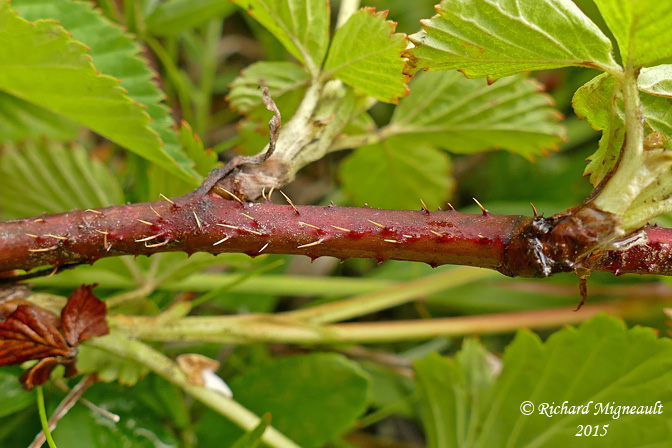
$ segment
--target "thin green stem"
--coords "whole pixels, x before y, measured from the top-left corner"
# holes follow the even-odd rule
[[[190,383],[178,365],[169,358],[140,341],[126,338],[114,332],[104,337],[91,339],[85,343],[122,357],[133,360],[144,365],[160,376],[179,387],[192,396],[231,421],[247,432],[258,426],[260,419],[256,415],[235,401],[204,387]],[[273,427],[269,426],[264,433],[262,440],[269,446],[275,448],[300,448],[296,444]]]
[[[412,281],[400,286],[396,285],[390,288],[351,299],[286,313],[284,315],[294,320],[309,322],[313,324],[322,324],[342,321],[369,314],[408,302],[419,297],[472,282],[502,275],[495,272],[471,267],[461,267],[452,269],[442,273]]]
[[[309,344],[370,343],[386,343],[415,340],[425,340],[437,337],[459,337],[476,334],[506,334],[521,328],[538,329],[549,329],[568,324],[579,323],[603,312],[634,319],[644,319],[659,311],[659,306],[654,307],[638,299],[586,305],[577,313],[574,306],[512,313],[386,322],[354,323],[345,323],[321,326],[290,319],[285,316],[259,314],[207,317],[189,317],[157,325],[157,319],[152,317],[130,316],[111,320],[111,325],[130,336],[149,341],[190,341],[245,344],[263,342]]]
[[[188,122],[193,122],[193,115],[191,105],[191,96],[190,92],[193,91],[193,86],[191,86],[188,78],[180,69],[176,64],[174,60],[163,46],[154,37],[147,33],[142,35],[143,41],[147,43],[159,60],[166,71],[167,76],[170,81],[177,92],[178,100],[181,110],[182,117]]]
[[[34,389],[36,389],[38,410],[41,424],[47,443],[50,448],[57,448],[50,431],[48,421],[46,414],[44,395],[42,386],[38,386]]]
[[[205,26],[204,35],[203,57],[200,62],[201,72],[198,94],[196,98],[196,108],[194,129],[200,136],[205,136],[208,131],[212,92],[217,68],[218,54],[218,47],[221,37],[223,22],[221,19],[213,19]]]

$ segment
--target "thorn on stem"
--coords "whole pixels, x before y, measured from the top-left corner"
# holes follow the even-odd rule
[[[152,211],[160,218],[158,219],[163,219],[161,215],[150,205],[151,206],[149,206]]]
[[[243,215],[244,217],[256,222],[256,219],[251,216],[250,215],[245,213],[241,213],[242,217]]]
[[[455,209],[452,205],[452,204],[448,202],[447,204],[450,210],[451,211],[455,211]]]
[[[100,215],[102,215],[102,212],[92,209],[87,209],[84,211]]]
[[[152,223],[138,218],[137,220],[136,218],[137,221],[146,225],[152,226],[153,225]]]
[[[432,233],[437,236],[442,238],[443,236],[444,238],[444,235],[438,232],[433,230],[428,230]]]
[[[68,239],[66,237],[50,234],[46,234],[45,236],[57,239],[63,241],[64,241]]]
[[[332,228],[346,232],[351,233],[349,232],[353,232],[349,229],[332,225],[330,225]]]
[[[258,252],[258,253],[262,253],[269,245],[271,243],[266,243]]]
[[[483,214],[483,216],[488,216],[488,210],[486,210],[482,204],[475,198],[472,198],[481,210]]]
[[[25,233],[25,235],[30,237],[33,238],[38,238],[38,236],[33,234],[27,233]]]
[[[215,246],[220,244],[226,241],[231,238],[230,236],[226,236],[226,237],[214,243],[213,246]]]
[[[320,231],[323,230],[320,227],[313,225],[300,221],[297,223],[301,226],[305,226],[313,228]]]
[[[385,242],[396,244],[399,244],[399,241],[398,240],[390,239],[384,239],[384,243]]]
[[[54,245],[56,246],[51,246],[46,248],[32,249],[28,249],[29,252],[46,252],[58,249],[58,245]]]
[[[297,215],[300,215],[299,211],[289,197],[281,190],[279,190],[280,192],[287,201],[292,207]]]
[[[145,242],[145,247],[147,248],[151,248],[160,247],[168,244],[170,241],[171,240],[167,239],[163,241],[158,243],[149,245]]]
[[[323,240],[321,239],[310,243],[305,244],[297,247],[298,249],[303,248],[315,246],[321,244],[322,244]]]
[[[538,215],[537,209],[536,208],[533,203],[530,203],[530,204],[532,208],[534,218],[535,217],[539,216]]]
[[[240,203],[243,204],[243,201],[237,196],[231,192],[224,188],[220,186],[218,186],[218,188],[225,192],[235,200]]]
[[[386,229],[386,225],[385,227],[384,225],[371,220],[367,219],[367,221],[376,226],[383,229]]]
[[[95,230],[95,232],[96,232],[103,235],[104,237],[104,242],[103,240],[105,250],[108,251],[109,251],[111,247],[112,246],[108,244],[108,242],[107,238],[108,232],[106,231]]]
[[[195,211],[192,210],[192,213],[196,221],[198,227],[202,232],[202,226],[200,220],[195,212]]]
[[[424,212],[428,215],[430,214],[429,210],[426,205],[424,201],[421,199],[420,198],[421,205],[422,203],[422,208],[423,212]]]
[[[158,195],[163,199],[168,202],[172,205],[174,206],[176,205],[175,202],[170,199],[163,194],[161,193]]]

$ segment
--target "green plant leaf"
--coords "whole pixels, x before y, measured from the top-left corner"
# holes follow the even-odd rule
[[[0,207],[3,219],[32,216],[42,213],[58,213],[75,209],[82,209],[102,207],[124,202],[124,196],[117,180],[101,163],[91,158],[81,146],[65,147],[59,143],[26,141],[21,150],[8,144],[0,154],[0,170],[3,180],[0,184]]]
[[[57,446],[62,447],[70,447],[74,446],[89,447],[123,448],[127,447],[140,448],[176,448],[180,446],[179,440],[169,425],[137,396],[135,388],[127,388],[118,385],[106,384],[90,388],[86,394],[87,398],[103,408],[120,416],[120,421],[116,424],[83,406],[75,406],[61,419],[53,432],[53,436]],[[136,388],[141,388],[140,384]]]
[[[412,134],[416,141],[428,142],[452,152],[471,153],[501,148],[530,158],[556,146],[564,136],[564,128],[558,124],[559,113],[552,108],[552,98],[540,93],[540,84],[523,76],[513,76],[489,86],[484,80],[469,80],[456,72],[427,72],[418,75],[411,84],[412,93],[401,101],[394,113],[390,125],[384,132],[390,134]]]
[[[202,141],[192,130],[188,123],[183,121],[180,128],[179,141],[187,156],[194,164],[194,169],[202,176],[206,176],[208,173],[219,165],[217,154],[210,149],[205,149]]]
[[[136,384],[149,373],[149,368],[131,359],[126,358],[122,358],[95,347],[90,347],[83,343],[79,348],[77,367],[79,372],[84,374],[95,373],[100,381],[108,383],[116,382],[126,386],[132,386]]]
[[[316,73],[324,58],[329,42],[329,32],[330,14],[327,0],[233,0],[233,2],[243,8],[275,36],[292,55],[305,65],[311,73]]]
[[[593,129],[603,132],[597,151],[588,158],[589,162],[583,175],[590,175],[590,181],[595,186],[600,183],[617,161],[624,141],[625,131],[624,117],[621,88],[613,77],[605,73],[594,78],[576,91],[573,100],[573,107],[578,117],[587,119]],[[650,95],[644,92],[640,93],[643,116],[648,129],[663,132],[668,138],[672,136],[672,122],[670,118],[672,110],[672,102],[666,96],[664,78],[654,72],[643,79],[642,90],[651,90],[658,95]]]
[[[243,436],[234,444],[232,448],[257,448],[261,443],[261,438],[265,430],[270,424],[270,414],[265,414],[261,419],[260,423],[251,431],[250,431]]]
[[[232,84],[228,98],[232,107],[242,113],[248,113],[252,108],[262,105],[262,94],[260,86],[268,86],[271,97],[275,100],[285,93],[306,86],[310,80],[310,76],[302,67],[290,62],[257,62],[244,69]]]
[[[271,414],[274,426],[302,447],[319,447],[332,440],[352,426],[358,416],[365,410],[369,385],[368,378],[359,366],[339,354],[317,353],[280,359],[247,371],[229,383],[237,401],[259,415],[267,412]]]
[[[191,163],[181,151],[174,128],[174,123],[166,106],[161,102],[165,96],[152,79],[155,74],[139,55],[140,49],[131,36],[93,9],[90,3],[66,0],[17,0],[11,3],[23,18],[36,22],[34,27],[24,20],[10,13],[7,3],[3,2],[1,14],[8,21],[0,35],[0,45],[4,49],[0,58],[0,66],[7,65],[0,76],[0,88],[30,102],[77,121],[113,141],[160,166],[196,186],[199,175],[190,169]],[[68,32],[52,21],[41,19],[56,19]],[[120,80],[120,87],[112,76]]]
[[[407,44],[405,34],[394,34],[396,24],[386,20],[387,11],[375,12],[375,8],[363,8],[357,12],[335,33],[324,68],[325,76],[334,76],[360,91],[381,101],[397,103],[398,98],[408,94],[406,83],[409,78],[404,72],[405,62],[401,55]]]
[[[24,390],[21,386],[19,379],[22,372],[20,368],[16,367],[4,367],[0,373],[0,403],[3,403],[0,407],[0,418],[7,416],[24,409],[31,405],[35,400],[35,395]]]
[[[451,174],[451,168],[449,156],[430,144],[419,142],[408,136],[392,137],[374,145],[359,147],[340,164],[339,172],[345,192],[359,205],[366,203],[371,206],[381,208],[416,209],[420,207],[422,198],[430,209],[435,209],[450,197],[454,184]]]
[[[638,68],[664,58],[672,56],[672,37],[669,32],[669,18],[672,14],[672,3],[667,1],[649,0],[639,0],[635,2],[627,0],[594,0],[602,15],[617,41],[624,65],[630,64],[634,67]]]
[[[427,444],[431,448],[445,448],[461,445],[457,441],[462,441],[466,447],[474,444],[481,415],[488,409],[484,408],[490,397],[494,376],[492,369],[487,360],[485,350],[477,341],[468,339],[454,359],[446,358],[434,353],[414,363],[417,384],[420,398]]]
[[[187,29],[196,27],[214,18],[224,19],[230,15],[236,10],[235,5],[227,1],[217,0],[168,0],[161,3],[151,14],[146,17],[145,22],[147,29],[151,34],[159,36],[174,36]]]
[[[642,69],[638,78],[638,86],[640,90],[655,96],[672,97],[672,64],[666,64]]]
[[[620,71],[612,56],[612,43],[599,29],[571,0],[522,0],[514,2],[503,0],[443,0],[436,8],[438,15],[420,22],[425,30],[409,36],[415,47],[408,52],[410,59],[409,64],[416,69],[425,68],[432,70],[460,70],[468,77],[488,77],[490,81],[513,74],[528,71],[549,69],[568,66],[582,66],[596,68],[606,71]]]
[[[624,141],[625,131],[624,123],[618,112],[617,102],[620,94],[620,85],[616,82],[615,78],[604,73],[596,77],[577,90],[572,100],[574,111],[580,119],[586,118],[594,130],[603,132],[597,151],[588,158],[589,162],[583,175],[590,175],[590,183],[595,186],[601,182],[618,159],[620,155],[620,151]]]
[[[19,143],[25,140],[40,137],[56,140],[70,140],[76,137],[79,126],[67,118],[37,106],[10,94],[0,91],[0,143]]]
[[[466,347],[454,362],[431,356],[415,364],[419,387],[424,391],[422,406],[428,416],[425,423],[429,438],[442,447],[549,447],[580,446],[602,447],[667,446],[672,435],[670,416],[665,413],[651,414],[657,402],[665,408],[672,402],[672,340],[658,337],[653,329],[639,327],[628,329],[616,318],[599,315],[576,328],[566,328],[555,333],[544,343],[535,334],[521,329],[504,354],[502,373],[491,385],[491,374],[485,366],[482,347]],[[622,412],[617,416],[607,412],[596,412],[598,404],[616,406],[649,406],[649,414],[626,414]],[[606,436],[579,439],[576,435],[579,425],[601,426],[609,424]],[[569,410],[573,406],[588,405],[587,412],[569,414],[543,415],[544,404],[555,407],[564,403]],[[520,407],[527,400],[534,405],[532,415],[523,415]]]

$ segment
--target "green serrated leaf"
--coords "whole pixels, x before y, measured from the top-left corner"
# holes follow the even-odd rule
[[[457,72],[429,72],[418,75],[411,85],[412,93],[401,101],[395,111],[389,127],[383,131],[390,134],[412,134],[416,141],[427,142],[450,151],[460,153],[472,153],[501,148],[530,158],[556,146],[564,136],[564,128],[558,124],[559,114],[551,106],[553,101],[546,95],[541,93],[539,84],[522,76],[513,76],[489,86],[484,80],[469,80]]]
[[[234,5],[228,1],[218,0],[167,0],[159,5],[151,14],[146,17],[145,22],[148,31],[154,35],[161,36],[174,36],[187,29],[199,26],[214,18],[224,19],[233,13],[236,9]]]
[[[581,119],[586,118],[594,130],[603,131],[597,151],[588,158],[589,162],[583,175],[590,175],[591,184],[595,186],[600,183],[615,164],[619,158],[625,135],[624,115],[621,89],[615,78],[605,73],[597,76],[577,90],[573,99],[573,106],[576,113]],[[649,89],[659,92],[658,97],[644,92],[640,93],[643,116],[648,129],[663,132],[668,138],[672,136],[672,103],[670,99],[662,95],[664,87],[656,87],[657,80],[662,82],[662,78],[655,73],[645,78],[641,90]]]
[[[232,107],[242,113],[248,113],[252,108],[262,105],[262,94],[260,86],[268,86],[271,97],[275,99],[288,92],[306,86],[310,80],[310,76],[302,67],[290,62],[257,62],[244,69],[232,84],[228,98]]]
[[[258,425],[252,430],[247,433],[243,436],[234,444],[232,448],[257,448],[261,443],[261,439],[265,430],[269,426],[270,422],[270,414],[265,414],[261,419]]]
[[[329,34],[330,14],[327,0],[231,0],[236,4],[243,8],[275,36],[293,56],[306,65],[309,72],[316,74],[324,58],[329,42]]]
[[[640,90],[655,96],[672,97],[672,64],[666,64],[642,69],[638,78],[638,86]]]
[[[339,172],[345,192],[352,197],[357,205],[367,203],[373,207],[397,209],[417,209],[420,205],[420,199],[424,200],[429,208],[435,209],[449,198],[454,187],[449,156],[430,144],[419,142],[408,136],[390,137],[381,143],[357,148],[340,166]]]
[[[605,73],[597,76],[577,90],[572,101],[575,113],[582,119],[586,118],[590,124],[595,130],[604,132],[600,140],[598,150],[588,158],[589,162],[583,175],[590,175],[590,183],[595,186],[599,184],[620,157],[620,151],[624,141],[625,131],[624,123],[618,112],[617,102],[620,92],[620,85],[616,83],[615,78],[610,76]]]
[[[366,408],[369,383],[368,378],[359,366],[340,355],[327,353],[316,353],[277,360],[246,372],[229,383],[237,401],[259,415],[269,412],[275,427],[301,446],[307,448],[322,446],[350,428],[357,418]]]
[[[488,77],[491,81],[506,76],[522,72],[570,66],[582,66],[596,68],[606,71],[620,71],[612,56],[612,43],[588,17],[570,0],[522,0],[514,2],[506,0],[444,0],[435,8],[438,14],[430,19],[421,21],[424,31],[409,36],[415,47],[408,52],[411,66],[417,69],[426,68],[433,70],[459,70],[469,77]]]
[[[180,128],[179,140],[181,145],[189,159],[193,161],[195,170],[202,176],[206,176],[213,169],[220,165],[218,158],[216,153],[209,149],[205,149],[202,141],[192,130],[188,123],[183,121]]]
[[[161,102],[165,96],[152,79],[155,75],[140,54],[140,49],[131,36],[93,9],[90,3],[67,0],[16,0],[11,5],[25,18],[35,22],[35,27],[13,15],[12,33],[6,26],[0,38],[3,53],[0,57],[0,64],[10,64],[12,69],[2,69],[4,76],[0,76],[0,88],[31,102],[68,117],[90,128],[113,141],[160,166],[195,186],[200,176],[190,168],[191,163],[181,151],[174,128],[174,123],[166,106]],[[32,38],[17,37],[15,33],[22,29],[31,30]],[[54,23],[43,19],[55,19],[67,32]],[[120,88],[112,77],[120,79]],[[3,2],[3,10],[10,11]]]
[[[357,12],[335,33],[324,68],[325,76],[334,76],[360,91],[381,101],[396,103],[399,98],[408,94],[407,82],[409,77],[404,73],[405,62],[401,55],[407,44],[405,34],[394,34],[396,24],[386,20],[387,11],[376,12],[374,8],[363,8]]]
[[[655,0],[594,0],[607,24],[617,40],[620,52],[625,65],[632,65],[635,69],[659,60],[672,56],[672,37],[669,32],[669,18],[672,14],[672,2]]]
[[[69,140],[76,138],[79,125],[65,117],[54,113],[7,93],[0,91],[0,143],[19,143],[26,140],[41,137],[56,140]]]
[[[494,378],[494,374],[486,358],[487,353],[477,341],[468,339],[454,360],[433,354],[415,362],[414,366],[423,415],[423,423],[429,448],[445,448],[453,446],[473,446],[481,421],[481,417],[487,410],[485,406],[489,399]]]
[[[53,143],[44,141],[36,142],[26,141],[21,150],[8,145],[0,153],[0,170],[3,180],[0,184],[0,209],[4,219],[32,216],[42,213],[58,213],[75,209],[82,209],[102,207],[125,202],[123,193],[117,179],[107,170],[103,164],[91,158],[83,148],[75,145],[67,148],[58,143]]]
[[[535,334],[521,330],[504,354],[502,373],[491,386],[482,356],[472,356],[482,350],[473,350],[470,356],[458,357],[454,363],[430,357],[420,363],[417,372],[421,387],[433,396],[423,399],[423,408],[437,424],[429,428],[443,447],[555,447],[578,446],[627,448],[637,446],[665,447],[672,436],[672,426],[669,414],[651,414],[656,403],[666,408],[672,403],[672,340],[658,337],[653,329],[637,327],[629,330],[616,318],[599,315],[576,328],[566,328],[555,333],[544,344]],[[615,414],[599,411],[598,404],[616,406],[649,406],[649,414]],[[588,412],[547,416],[543,412],[544,406],[562,406],[566,401],[566,407],[588,405]],[[577,439],[578,425],[602,426],[609,425],[606,436]],[[523,415],[521,405],[527,401],[531,402],[532,415]],[[457,381],[445,383],[440,372]],[[453,428],[441,424],[451,419]]]

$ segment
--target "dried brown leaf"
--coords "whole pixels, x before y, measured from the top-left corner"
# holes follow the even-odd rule
[[[19,364],[28,360],[56,357],[70,358],[76,356],[77,350],[68,345],[54,323],[54,316],[47,311],[30,304],[21,304],[16,309],[5,321],[0,322],[0,365]]]
[[[109,330],[105,319],[107,312],[105,304],[92,293],[92,288],[97,285],[82,285],[71,294],[66,305],[61,312],[61,324],[63,329],[63,333],[68,344],[74,347],[78,345],[83,341],[91,338],[108,334]]]

